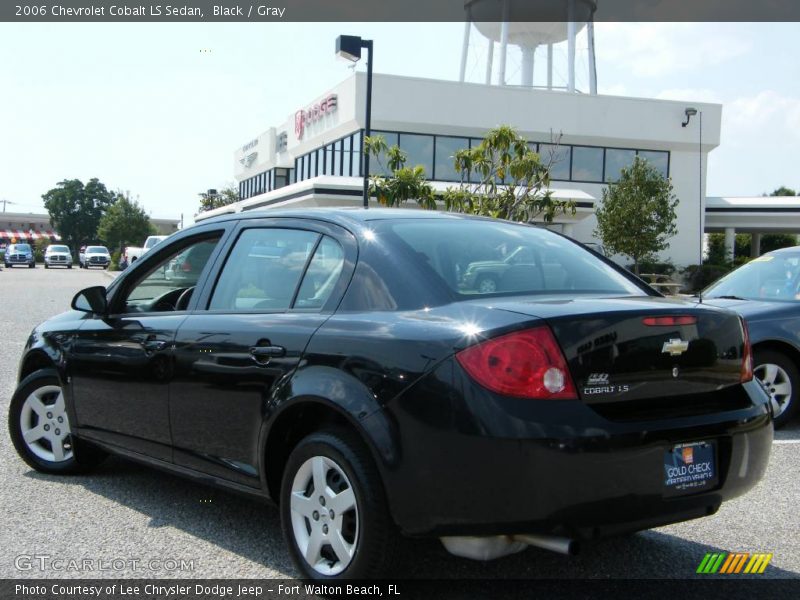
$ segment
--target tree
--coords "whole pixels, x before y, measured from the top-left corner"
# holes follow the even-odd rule
[[[510,126],[501,126],[490,131],[477,147],[458,151],[454,157],[456,170],[460,173],[461,181],[459,187],[449,187],[443,196],[447,210],[524,222],[533,222],[539,218],[546,223],[552,222],[558,213],[575,213],[575,202],[552,199],[550,184],[550,163],[543,163],[539,154],[531,150],[526,140],[520,136]]]
[[[773,191],[769,196],[796,196],[798,195],[794,189],[788,188],[784,186],[780,186],[780,187]]]
[[[60,181],[56,188],[51,189],[42,196],[52,224],[59,232],[65,242],[76,250],[84,243],[93,241],[97,235],[97,229],[101,218],[114,199],[113,195],[97,178],[93,178],[85,185],[78,179]]]
[[[543,164],[538,154],[531,150],[526,140],[521,137],[510,126],[501,126],[488,132],[485,139],[475,148],[460,151],[453,157],[455,169],[461,175],[459,187],[449,187],[442,196],[446,210],[519,221],[530,222],[540,217],[546,222],[551,222],[558,213],[576,212],[574,202],[554,200],[550,191],[549,164]],[[395,206],[414,199],[422,208],[437,209],[435,191],[426,179],[424,167],[405,167],[406,156],[396,145],[388,148],[382,136],[365,137],[366,149],[380,165],[393,174],[390,178],[375,174],[370,177],[370,192],[384,205]],[[387,157],[387,166],[380,162],[383,156]]]
[[[594,235],[602,239],[604,246],[613,253],[626,255],[634,261],[634,271],[638,275],[640,262],[667,247],[667,239],[677,233],[675,210],[678,204],[670,181],[662,176],[660,172],[637,156],[632,166],[622,169],[619,180],[604,189],[602,205],[596,210],[597,226]]]
[[[208,192],[200,193],[200,203],[199,212],[205,212],[231,204],[239,201],[239,193],[233,186],[229,185],[220,191],[210,189]]]
[[[365,150],[372,155],[379,166],[390,171],[393,175],[389,177],[378,175],[371,175],[369,183],[370,196],[375,196],[382,205],[389,206],[397,206],[409,200],[415,200],[422,208],[436,209],[435,192],[427,179],[423,166],[405,167],[407,156],[398,146],[387,147],[385,139],[381,136],[366,136],[365,141]],[[387,156],[387,164],[383,165],[382,156]]]
[[[100,221],[97,234],[110,248],[122,248],[127,245],[133,243],[137,245],[141,244],[147,236],[155,234],[155,229],[151,223],[149,217],[142,207],[134,200],[130,199],[129,195],[118,192],[115,201],[108,209]]]

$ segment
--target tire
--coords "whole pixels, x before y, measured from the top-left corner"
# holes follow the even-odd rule
[[[280,494],[281,527],[292,558],[303,577],[322,581],[357,578],[378,578],[386,576],[398,549],[398,533],[389,513],[381,479],[368,450],[357,436],[343,429],[330,429],[309,434],[293,449],[284,470]],[[324,504],[320,501],[314,483],[315,468],[320,466],[326,474]],[[321,538],[316,552],[311,546],[315,532]],[[349,508],[337,515],[336,504]],[[336,539],[344,540],[344,544],[335,544]],[[311,562],[303,555],[310,552]],[[342,534],[337,538],[331,537],[336,532]]]
[[[29,268],[33,269],[34,268],[36,267],[35,263],[31,263],[33,264],[29,264]]]
[[[49,267],[47,263],[44,263],[44,268],[46,269],[50,268]]]
[[[476,289],[481,293],[493,293],[497,291],[497,282],[494,277],[488,276],[484,276],[479,278],[476,285]]]
[[[774,419],[774,424],[776,428],[782,427],[792,419],[798,410],[798,392],[800,388],[800,373],[795,363],[783,353],[768,349],[760,350],[755,348],[754,355],[754,375],[765,384],[776,408]]]
[[[72,269],[73,268],[71,264],[69,265],[67,265],[68,270],[69,269]]]
[[[64,405],[64,397],[57,372],[52,369],[42,369],[31,374],[20,383],[11,400],[8,418],[9,433],[17,453],[29,466],[38,471],[53,474],[72,474],[85,472],[101,463],[106,457],[106,453],[69,435],[69,420]],[[25,431],[28,431],[29,441],[26,441]],[[32,439],[38,433],[42,433],[40,437]]]

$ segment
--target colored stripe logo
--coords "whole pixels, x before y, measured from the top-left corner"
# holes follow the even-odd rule
[[[746,553],[723,553],[707,553],[697,568],[696,573],[701,574],[759,574],[763,573],[773,557],[773,553],[758,553],[754,554]]]

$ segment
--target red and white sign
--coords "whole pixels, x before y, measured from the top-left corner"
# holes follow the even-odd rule
[[[319,102],[305,109],[301,109],[295,113],[295,133],[297,140],[302,139],[305,132],[305,126],[316,122],[335,111],[338,105],[336,94],[330,94]]]

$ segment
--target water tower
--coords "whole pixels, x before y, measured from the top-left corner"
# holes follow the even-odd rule
[[[486,84],[492,83],[495,44],[499,43],[499,65],[497,75],[497,85],[509,85],[506,76],[506,69],[509,45],[518,46],[522,54],[521,85],[531,87],[534,80],[534,59],[536,47],[543,45],[547,46],[547,89],[553,89],[553,45],[564,41],[568,43],[567,69],[568,73],[567,91],[575,92],[576,39],[579,32],[586,26],[588,41],[590,94],[596,94],[596,81],[593,16],[597,6],[597,0],[465,0],[466,19],[460,71],[460,81],[465,81],[470,35],[473,25],[489,42],[488,52],[486,56]]]

